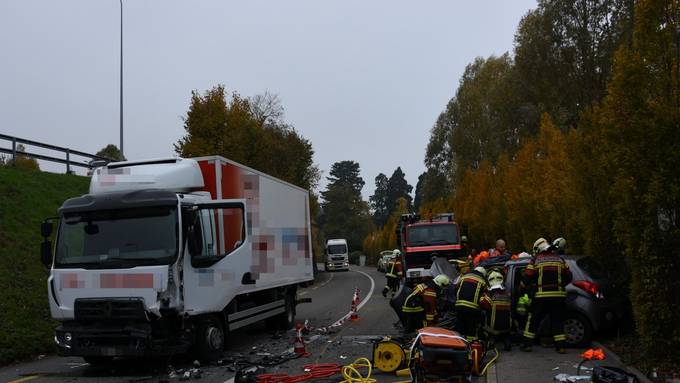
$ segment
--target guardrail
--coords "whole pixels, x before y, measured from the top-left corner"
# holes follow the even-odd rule
[[[64,164],[66,165],[66,172],[71,174],[71,166],[76,166],[90,169],[94,166],[91,165],[92,160],[97,160],[112,161],[112,159],[63,147],[53,145],[3,134],[0,134],[0,140],[11,141],[11,148],[6,148],[0,147],[0,153],[10,154],[13,161],[19,156],[24,156],[36,159]],[[59,152],[66,154],[64,158],[60,158],[48,155],[17,150],[18,144],[24,144],[30,146],[37,147]],[[89,158],[91,160],[85,161],[80,161],[71,159],[72,155]]]

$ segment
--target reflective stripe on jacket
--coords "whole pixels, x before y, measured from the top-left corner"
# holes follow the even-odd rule
[[[572,281],[572,274],[566,262],[559,256],[551,252],[543,252],[538,254],[524,270],[524,283],[535,291],[534,298],[566,297],[566,286]]]
[[[455,306],[459,307],[463,306],[475,309],[479,309],[479,301],[486,292],[486,282],[482,274],[474,270],[463,275],[460,280],[456,294],[456,301]]]
[[[402,311],[406,313],[424,312],[426,321],[428,325],[433,323],[437,318],[437,293],[434,287],[434,284],[431,280],[416,286],[411,294],[406,299],[402,308]]]

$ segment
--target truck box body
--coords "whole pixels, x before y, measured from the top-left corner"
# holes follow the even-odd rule
[[[200,332],[219,330],[224,338],[226,332],[267,318],[278,319],[290,326],[294,316],[297,285],[313,279],[308,191],[218,156],[193,159],[170,159],[113,163],[95,170],[91,181],[90,194],[67,200],[59,210],[60,218],[48,286],[51,315],[62,323],[55,333],[59,354],[89,357],[142,356],[172,353],[186,349],[202,338]]]

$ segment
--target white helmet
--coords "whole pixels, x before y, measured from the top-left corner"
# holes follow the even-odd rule
[[[485,277],[486,277],[486,269],[484,267],[480,266],[479,266],[474,269],[474,270],[480,273]]]
[[[518,258],[531,258],[531,255],[529,253],[525,252],[521,252],[518,256]]]
[[[489,273],[489,275],[487,278],[488,282],[489,280],[489,285],[492,287],[496,285],[503,285],[503,274],[502,274],[495,270],[493,270],[493,271]]]
[[[433,280],[435,284],[441,288],[441,287],[445,287],[449,285],[450,284],[450,280],[447,276],[443,274],[438,274]]]
[[[394,249],[393,251],[393,255],[398,256],[401,254],[400,250],[398,249]]]
[[[545,251],[549,249],[550,245],[546,239],[544,238],[539,238],[539,239],[535,241],[533,248],[533,253],[536,254]]]
[[[553,247],[557,249],[562,250],[566,247],[566,240],[562,237],[555,239],[552,244]]]

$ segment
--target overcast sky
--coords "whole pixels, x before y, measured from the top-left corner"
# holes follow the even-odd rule
[[[519,20],[536,2],[527,0],[500,1],[342,1],[320,0],[298,1],[228,1],[124,0],[124,98],[125,154],[129,159],[174,156],[173,145],[184,134],[182,118],[186,113],[192,89],[203,91],[219,83],[247,97],[266,91],[279,94],[285,108],[285,119],[314,144],[315,160],[326,176],[333,161],[354,160],[361,164],[365,197],[373,193],[375,176],[381,172],[389,175],[400,165],[414,189],[419,175],[424,169],[424,154],[432,125],[455,91],[465,66],[477,56],[499,55],[512,49],[514,33]],[[113,0],[0,0],[0,132],[93,153],[110,143],[119,143],[119,1]]]

